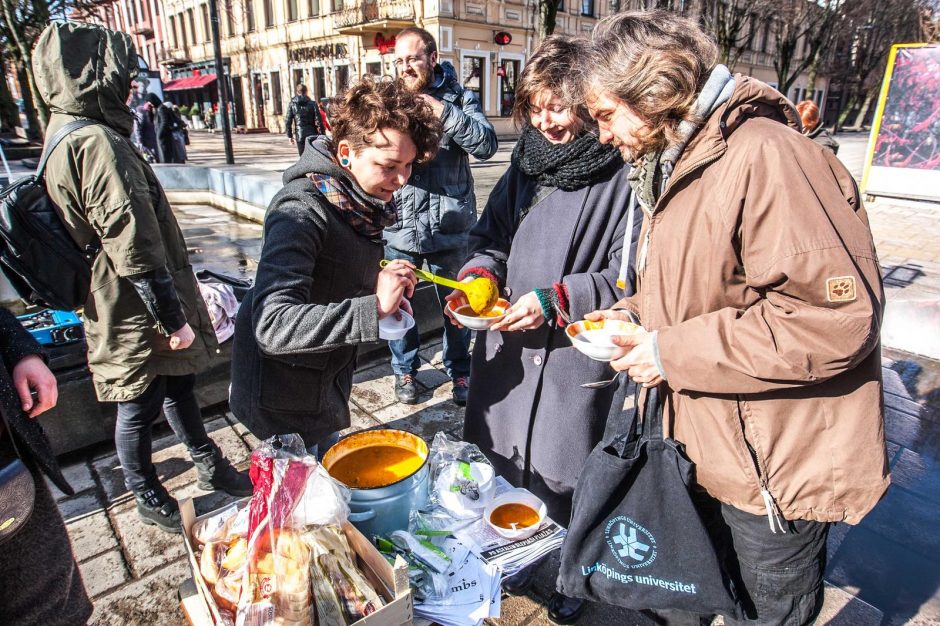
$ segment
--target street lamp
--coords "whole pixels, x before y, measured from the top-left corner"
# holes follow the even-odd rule
[[[219,29],[219,20],[217,6],[217,0],[208,0],[209,7],[216,76],[219,93],[220,108],[222,113],[222,124],[224,147],[227,165],[234,165],[234,160],[230,123],[228,112],[228,89],[222,61],[221,47]]]

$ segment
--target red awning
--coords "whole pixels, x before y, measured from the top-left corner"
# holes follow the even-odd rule
[[[209,75],[202,75],[186,77],[167,82],[163,87],[163,91],[176,91],[198,89],[204,88],[216,80],[216,75],[211,74]]]

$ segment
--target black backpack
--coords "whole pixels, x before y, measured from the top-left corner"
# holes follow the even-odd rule
[[[0,268],[23,299],[34,304],[58,310],[71,310],[84,305],[90,290],[93,262],[100,249],[100,242],[97,238],[82,249],[71,237],[60,216],[60,212],[48,195],[44,178],[44,172],[47,160],[59,143],[69,134],[77,129],[98,123],[92,120],[80,119],[68,123],[55,134],[46,146],[35,175],[22,178],[0,192]]]

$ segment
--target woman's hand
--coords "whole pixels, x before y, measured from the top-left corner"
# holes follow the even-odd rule
[[[404,298],[412,297],[417,280],[414,272],[415,268],[413,264],[407,261],[399,259],[391,261],[378,275],[376,289],[378,316],[380,320],[386,318],[391,314],[397,312]]]
[[[523,296],[507,310],[505,316],[488,329],[495,331],[515,331],[537,329],[545,323],[545,319],[539,299],[534,292],[529,292]]]
[[[453,303],[452,308],[456,310],[465,305],[470,304],[464,291],[456,289],[444,298],[449,303]],[[456,319],[451,310],[451,307],[445,305],[444,313],[449,319],[451,324],[459,328],[463,328],[463,325]],[[466,283],[472,280],[472,278],[465,278],[462,282]]]
[[[13,384],[19,397],[23,411],[27,413],[29,417],[34,418],[49,409],[53,408],[57,402],[57,382],[56,378],[38,355],[29,355],[22,358],[14,367],[12,373]],[[34,391],[36,395],[36,400],[31,396]]]

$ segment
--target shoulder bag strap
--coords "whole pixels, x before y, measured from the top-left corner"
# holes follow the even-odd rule
[[[65,137],[80,128],[101,123],[88,119],[78,119],[67,123],[61,128],[53,136],[44,149],[36,174],[37,180],[43,177],[47,160],[54,150]]]

